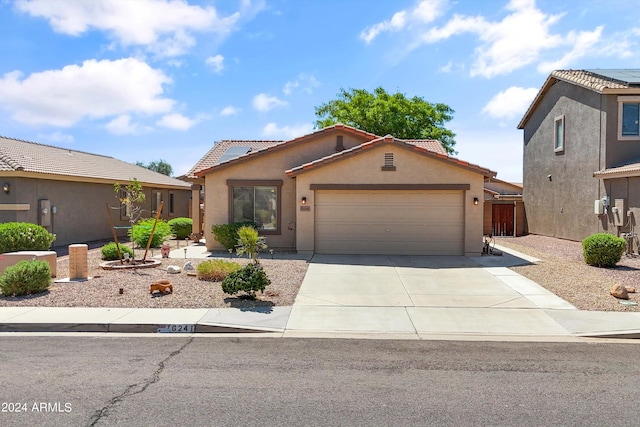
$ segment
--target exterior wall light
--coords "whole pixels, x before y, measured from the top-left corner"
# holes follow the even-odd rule
[[[307,198],[306,197],[302,197],[301,202],[302,205],[306,205],[307,201]]]
[[[10,190],[10,184],[6,182],[5,181],[2,188],[5,194],[9,194]]]
[[[479,203],[479,199],[476,197],[473,198],[473,203],[474,205],[478,205]]]

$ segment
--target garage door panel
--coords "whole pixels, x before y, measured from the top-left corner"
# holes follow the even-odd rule
[[[464,214],[463,205],[463,192],[457,191],[317,191],[315,197],[316,210],[315,249],[316,253],[409,254],[438,255],[459,255],[463,253]]]

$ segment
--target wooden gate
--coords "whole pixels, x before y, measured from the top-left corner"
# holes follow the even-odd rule
[[[492,231],[494,236],[514,236],[514,218],[515,204],[493,204],[492,215]]]

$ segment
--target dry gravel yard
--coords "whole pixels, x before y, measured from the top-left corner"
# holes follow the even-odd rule
[[[252,301],[223,293],[219,282],[206,282],[182,273],[173,275],[166,272],[168,265],[184,266],[186,259],[163,259],[161,266],[155,268],[119,271],[100,269],[100,249],[91,249],[89,253],[89,275],[94,278],[86,282],[68,283],[53,283],[48,292],[31,296],[13,298],[0,296],[0,306],[106,307],[157,308],[197,308],[279,306],[292,305],[309,265],[304,260],[269,259],[268,255],[262,257],[260,261],[272,283],[256,301]],[[609,294],[609,287],[615,282],[640,288],[640,258],[624,256],[616,268],[610,269],[591,267],[583,262],[581,243],[534,235],[515,238],[496,238],[496,243],[535,257],[543,261],[539,264],[512,268],[516,272],[535,281],[544,287],[582,310],[621,311],[639,311],[638,306],[626,306]],[[148,287],[154,280],[168,278],[174,286],[174,293],[166,296],[150,296]],[[68,256],[58,256],[58,279],[68,277]],[[640,302],[640,295],[630,293],[630,301]],[[239,263],[246,264],[247,260],[234,258]],[[204,259],[190,260],[196,265]],[[123,295],[119,294],[119,288],[123,288]],[[136,254],[140,256],[142,252],[138,250]]]
[[[90,280],[83,282],[53,283],[47,292],[35,295],[19,297],[0,297],[0,306],[96,307],[149,308],[208,308],[274,306],[283,306],[292,305],[300,287],[308,266],[307,262],[302,260],[259,259],[271,281],[263,294],[258,293],[258,300],[254,301],[222,293],[220,282],[201,281],[195,277],[189,276],[183,271],[178,274],[170,274],[166,271],[168,266],[176,265],[182,268],[187,261],[191,261],[195,266],[206,259],[187,260],[175,258],[163,259],[159,267],[133,270],[105,270],[100,267],[100,249],[90,249],[88,257]],[[149,285],[157,279],[169,279],[173,285],[174,293],[169,295],[149,294]],[[69,256],[59,256],[57,266],[57,279],[69,277]],[[249,260],[234,257],[234,260],[244,266]],[[141,257],[145,250],[136,250],[136,256]],[[119,288],[123,288],[123,295],[119,294]],[[160,252],[156,248],[155,255]]]
[[[583,259],[581,242],[577,242],[535,235],[530,235],[514,238],[496,238],[496,244],[504,246],[532,256],[543,261],[535,265],[517,267],[511,268],[520,274],[533,280],[539,284],[582,310],[611,311],[639,311],[638,306],[626,306],[621,304],[619,300],[609,294],[609,290],[612,284],[617,283],[634,287],[640,291],[640,256],[631,257],[624,255],[616,268],[602,268],[592,267],[586,264]],[[640,302],[640,296],[636,293],[629,293],[629,301]]]

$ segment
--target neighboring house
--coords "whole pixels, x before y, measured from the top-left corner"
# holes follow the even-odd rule
[[[255,220],[270,247],[277,250],[293,250],[300,253],[365,254],[478,255],[482,252],[483,208],[478,203],[483,197],[483,180],[495,176],[495,172],[448,156],[437,140],[400,140],[390,136],[382,137],[339,124],[288,141],[276,142],[261,149],[244,140],[239,144],[247,149],[240,155],[230,153],[227,160],[208,158],[209,165],[191,172],[204,183],[205,201],[205,235],[208,249],[222,249],[211,234],[211,225],[248,220]],[[240,150],[227,145],[225,150]]]
[[[515,237],[525,235],[527,230],[525,212],[523,200],[523,189],[522,184],[511,183],[494,178],[488,178],[484,184],[484,234],[496,236],[510,236]]]
[[[552,72],[517,127],[524,130],[524,196],[529,233],[556,237],[579,241],[596,232],[616,234],[633,231],[640,211],[640,70],[562,70]]]
[[[143,207],[145,217],[152,217],[161,202],[165,203],[160,217],[167,219],[178,217],[189,217],[191,184],[114,158],[9,138],[0,136],[0,222],[27,222],[42,225],[57,236],[54,245],[58,246],[113,238],[107,206],[114,207],[111,212],[115,227],[123,227],[129,224],[125,211],[121,207],[113,186],[117,182],[126,185],[134,177],[142,183],[146,198]],[[118,236],[126,236],[126,229],[118,229]]]

